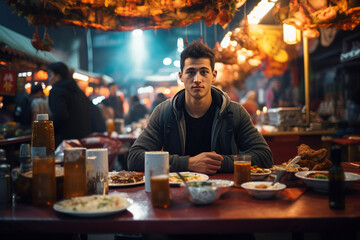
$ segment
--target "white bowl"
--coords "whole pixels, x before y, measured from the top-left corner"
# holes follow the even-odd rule
[[[271,186],[272,182],[266,181],[253,181],[251,182],[247,182],[242,184],[241,187],[247,190],[248,193],[252,196],[256,198],[262,199],[266,199],[274,197],[277,193],[286,188],[286,184],[276,183],[273,187],[269,188],[257,188],[255,187],[261,184],[264,184],[268,186]]]
[[[295,176],[301,179],[304,183],[306,185],[311,188],[315,191],[325,193],[329,192],[328,191],[329,183],[328,179],[319,179],[306,177],[310,174],[313,173],[328,173],[328,171],[305,171],[303,172],[299,172],[295,173]],[[351,186],[350,185],[354,182],[360,180],[360,175],[352,173],[346,172],[345,173],[345,187]]]
[[[191,201],[195,204],[201,205],[205,205],[210,204],[219,198],[222,192],[221,193],[221,188],[216,185],[216,183],[209,181],[192,181],[194,182],[189,182],[187,183],[188,187],[188,196],[190,200]]]
[[[263,180],[271,174],[271,170],[269,169],[265,169],[265,172],[263,173],[251,173],[251,180],[254,181]]]
[[[208,180],[208,182],[213,182],[218,187],[220,191],[220,195],[224,194],[224,193],[228,192],[228,191],[234,184],[234,182],[229,180],[217,179],[210,179],[212,180]]]

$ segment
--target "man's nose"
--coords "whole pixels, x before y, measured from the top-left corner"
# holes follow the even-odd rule
[[[201,81],[201,77],[198,75],[201,73],[197,72],[194,77],[194,80],[192,81],[196,82],[200,82]]]

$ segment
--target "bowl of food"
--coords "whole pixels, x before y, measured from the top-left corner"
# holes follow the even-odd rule
[[[187,185],[188,196],[191,202],[198,205],[207,205],[212,203],[219,198],[222,192],[220,187],[214,182],[210,181],[194,181],[192,182],[188,182]]]
[[[278,193],[286,188],[286,185],[281,183],[275,183],[277,184],[271,186],[272,182],[266,181],[250,181],[252,182],[247,182],[242,184],[241,187],[245,189],[249,194],[255,198],[262,199],[267,199],[275,197]]]
[[[220,196],[219,197],[223,194],[227,192],[228,192],[228,191],[234,184],[234,182],[229,180],[217,179],[210,179],[212,180],[208,180],[208,182],[213,182],[218,187],[220,192]]]
[[[329,178],[328,180],[329,172],[327,171],[303,171],[305,172],[301,172],[295,173],[295,176],[302,180],[306,186],[307,186],[313,189],[314,191],[319,192],[326,193],[328,192],[329,184]],[[353,182],[360,180],[360,175],[352,173],[346,172],[344,173],[345,177],[345,187],[349,187]]]
[[[263,180],[271,174],[271,170],[269,169],[263,168],[259,168],[256,164],[255,166],[251,166],[250,170],[251,172],[251,179],[252,181]]]
[[[285,172],[281,179],[282,180],[288,181],[293,180],[297,180],[298,178],[294,175],[298,172],[308,171],[310,169],[306,167],[302,167],[298,164],[292,164],[287,167],[289,168],[286,168],[286,164],[284,163],[281,165],[275,165],[270,169],[271,171],[271,176],[276,176],[277,172],[281,170],[285,170]]]

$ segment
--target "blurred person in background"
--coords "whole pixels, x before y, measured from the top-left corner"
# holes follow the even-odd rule
[[[79,87],[76,82],[72,77],[68,68],[63,62],[57,62],[49,65],[47,69],[49,77],[49,81],[52,86],[49,96],[49,105],[51,112],[51,119],[54,125],[55,141],[55,145],[58,146],[63,140],[70,139],[79,139],[85,137],[91,133],[91,111],[90,102],[86,95]]]
[[[252,165],[257,165],[266,169],[273,165],[272,153],[264,138],[254,126],[248,113],[238,102],[231,101],[226,93],[212,85],[216,81],[217,72],[214,68],[215,57],[213,51],[206,45],[199,41],[188,45],[181,54],[181,62],[179,78],[184,84],[185,88],[176,93],[174,97],[159,104],[152,114],[147,125],[130,149],[128,160],[128,170],[144,171],[145,151],[169,151],[170,171],[190,171],[208,174],[214,174],[218,172],[234,172],[234,167],[233,155],[240,152],[250,154],[252,158]]]
[[[129,111],[125,117],[125,124],[130,124],[138,121],[141,119],[145,118],[146,114],[148,114],[148,110],[144,104],[140,103],[140,100],[138,96],[136,95],[132,95],[134,96],[131,96],[129,104]]]
[[[37,116],[37,114],[48,114],[50,118],[50,111],[47,99],[45,97],[41,84],[33,84],[31,88],[31,95],[33,99],[32,98],[31,105],[32,117],[32,121],[36,120]]]
[[[16,106],[15,96],[9,96],[5,95],[7,96],[2,96],[2,103],[0,103],[0,124],[3,124],[9,122],[13,122],[14,120],[14,114]]]
[[[245,108],[252,118],[253,122],[255,122],[256,115],[256,111],[258,108],[257,99],[257,95],[255,91],[249,90],[244,97],[240,100],[240,104]]]
[[[107,107],[111,107],[114,115],[113,118],[123,118],[124,116],[124,110],[123,101],[121,97],[117,94],[118,90],[118,85],[117,87],[116,83],[113,82],[108,84],[108,88],[110,93],[109,97],[103,100],[101,103]]]
[[[162,93],[158,93],[155,98],[155,99],[152,104],[152,107],[151,112],[153,112],[153,111],[157,105],[158,105],[162,102],[166,100],[168,98]]]
[[[280,94],[281,96],[280,88],[281,86],[280,81],[278,78],[274,78],[276,79],[273,79],[270,85],[267,89],[265,94],[265,98],[266,106],[268,109],[271,108],[275,108],[279,107],[280,101]]]

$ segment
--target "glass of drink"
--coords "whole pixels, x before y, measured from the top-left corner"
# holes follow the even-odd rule
[[[238,155],[234,155],[234,186],[237,187],[241,187],[241,184],[247,182],[249,182],[251,178],[250,179],[251,165],[251,155],[247,154],[240,154]]]
[[[68,199],[74,197],[81,196],[85,196],[87,193],[87,187],[86,164],[86,148],[68,148],[64,150],[64,199]]]
[[[108,136],[111,136],[112,132],[115,131],[115,124],[114,119],[110,118],[106,120],[106,127]]]
[[[171,201],[170,198],[170,190],[169,177],[168,168],[159,168],[153,167],[151,168],[150,169],[150,175],[151,195],[152,205],[155,207],[161,208],[165,208],[169,207]]]
[[[120,134],[124,133],[125,120],[124,119],[116,118],[114,122],[115,124],[114,128],[117,133]]]
[[[54,204],[56,200],[56,187],[55,164],[55,156],[35,156],[33,159],[33,168],[32,191],[32,200],[33,204],[41,206],[50,205]]]
[[[106,195],[109,189],[108,182],[108,148],[94,148],[92,149],[87,149],[86,153],[87,155],[87,160],[86,164],[87,172],[87,187],[88,195],[98,194],[102,195]]]

